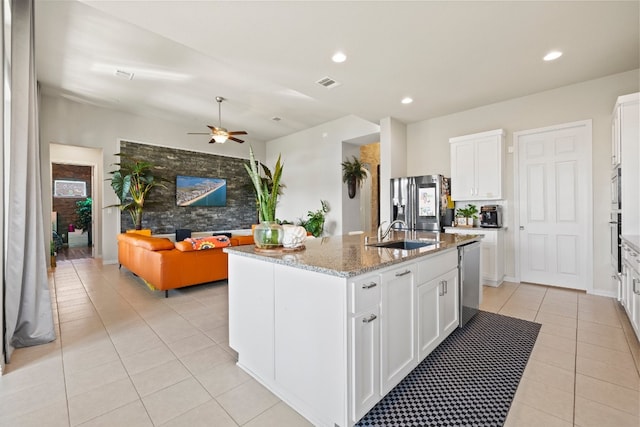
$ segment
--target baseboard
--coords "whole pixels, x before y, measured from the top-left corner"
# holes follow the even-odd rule
[[[118,260],[116,259],[102,259],[102,264],[104,265],[113,264],[117,264],[118,262]]]
[[[515,283],[520,283],[520,280],[513,276],[504,276],[504,281]]]
[[[587,294],[599,296],[608,297],[615,299],[617,299],[617,293],[618,292],[614,291],[613,291],[591,290],[593,291],[588,291]]]

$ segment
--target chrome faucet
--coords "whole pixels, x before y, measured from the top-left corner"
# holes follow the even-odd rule
[[[385,239],[395,224],[400,224],[404,226],[405,231],[408,230],[408,226],[405,221],[401,220],[393,220],[389,225],[386,231],[382,232],[382,225],[388,221],[383,221],[379,226],[377,230],[377,237],[379,242],[380,242]]]

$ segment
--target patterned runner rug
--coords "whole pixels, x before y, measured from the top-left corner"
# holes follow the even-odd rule
[[[442,343],[412,372],[355,425],[362,426],[428,427],[463,426],[502,426],[505,420],[521,377],[540,330],[541,324],[481,311],[464,328],[456,330]]]

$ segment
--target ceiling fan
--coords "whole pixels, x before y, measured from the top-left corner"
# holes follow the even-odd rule
[[[207,125],[207,127],[212,131],[209,133],[196,133],[190,132],[187,134],[196,135],[209,135],[212,137],[209,143],[223,143],[227,141],[227,139],[240,143],[243,143],[244,141],[240,139],[234,137],[234,135],[245,135],[248,133],[245,131],[229,131],[221,125],[221,103],[226,99],[217,95],[216,100],[218,102],[219,112],[219,125],[218,127]]]

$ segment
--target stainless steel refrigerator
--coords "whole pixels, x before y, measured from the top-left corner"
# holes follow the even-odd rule
[[[410,230],[431,231],[441,231],[447,212],[447,206],[450,193],[449,179],[441,175],[426,175],[422,176],[391,178],[391,220],[402,220],[406,222]]]

